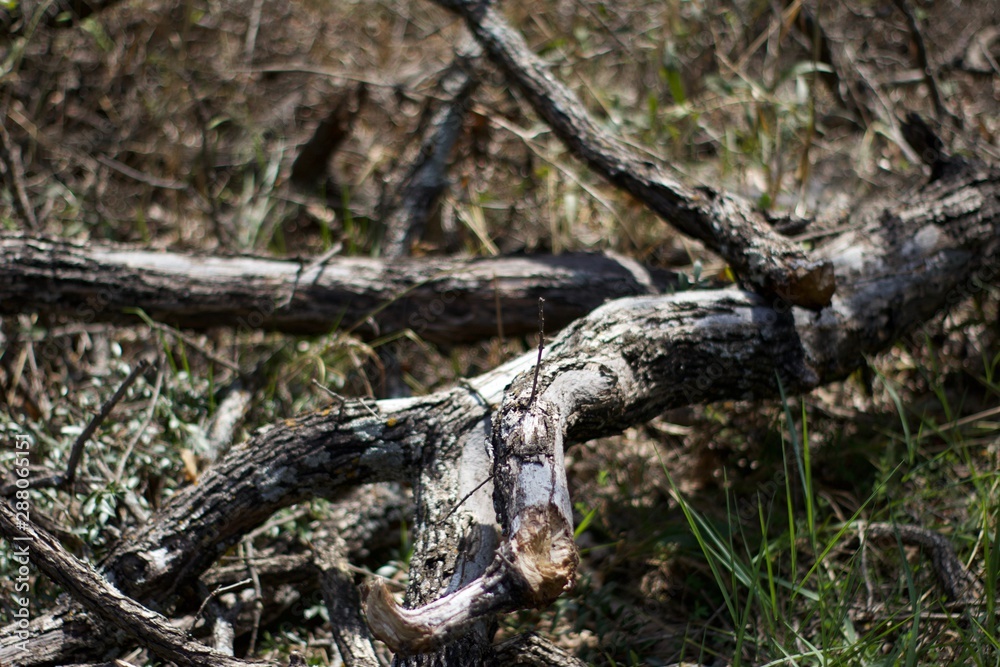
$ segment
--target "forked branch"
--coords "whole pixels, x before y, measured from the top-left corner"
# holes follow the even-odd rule
[[[1000,171],[985,169],[970,169],[933,183],[908,204],[891,209],[871,209],[858,215],[859,231],[819,251],[837,268],[843,291],[819,315],[734,290],[619,300],[608,304],[566,329],[550,346],[541,368],[537,401],[531,402],[534,374],[524,370],[505,391],[502,406],[493,420],[494,500],[503,539],[489,568],[477,579],[417,609],[400,609],[377,584],[367,598],[369,619],[375,634],[403,653],[433,649],[493,614],[548,604],[573,582],[577,558],[562,456],[564,443],[617,431],[671,407],[725,397],[751,399],[778,394],[778,383],[796,393],[844,376],[856,367],[863,353],[876,351],[966,292],[970,285],[1000,277],[1000,242],[993,235],[1000,218]],[[955,272],[977,271],[957,281]]]
[[[282,507],[315,496],[335,498],[347,487],[383,480],[410,480],[417,486],[417,549],[408,610],[400,610],[396,646],[415,650],[444,642],[449,664],[477,664],[492,651],[489,623],[496,611],[546,603],[574,579],[575,555],[561,457],[563,444],[609,435],[675,407],[718,400],[763,398],[778,395],[778,377],[787,391],[796,393],[849,375],[865,355],[883,350],[904,333],[1000,277],[1000,170],[966,164],[888,206],[879,205],[855,213],[851,231],[817,251],[836,268],[840,288],[831,305],[818,314],[736,289],[619,299],[574,322],[549,344],[540,369],[536,402],[530,402],[534,351],[460,386],[423,397],[364,405],[351,402],[278,424],[228,452],[195,485],[177,492],[149,521],[126,534],[101,564],[101,574],[124,594],[150,607],[169,604],[228,548]],[[28,665],[100,658],[117,641],[81,616],[74,602],[30,623],[27,661],[12,627],[0,629],[0,661]],[[476,487],[491,470],[483,439],[493,442],[496,511],[469,513],[475,499],[455,511],[454,502]],[[468,471],[468,481],[432,488],[443,479]],[[504,531],[498,550],[495,537],[498,522]],[[483,630],[449,643],[474,627]]]

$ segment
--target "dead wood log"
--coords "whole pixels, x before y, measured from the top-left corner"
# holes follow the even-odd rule
[[[344,550],[342,556],[355,561],[367,555],[371,549],[385,548],[396,524],[412,513],[412,498],[395,484],[383,484],[354,489],[341,498],[316,534],[322,540],[336,538]],[[90,654],[94,648],[93,637],[100,635],[106,647],[126,646],[134,642],[126,633],[81,612],[77,602],[64,598],[47,616],[59,629],[59,642],[30,642],[23,652],[15,642],[0,651],[4,665],[41,664],[60,664],[73,658]],[[293,584],[301,600],[325,584],[320,581],[321,569],[317,564],[325,556],[309,551],[301,554],[265,558],[254,564],[265,587]],[[199,589],[196,599],[207,596],[209,590],[245,579],[247,568],[245,563],[231,564],[227,561],[206,571],[194,585]],[[249,629],[248,619],[237,619],[233,629],[240,635]],[[14,631],[15,639],[23,628],[13,625],[5,629]],[[265,610],[266,617],[282,610]],[[35,562],[29,552],[29,562]],[[62,658],[59,651],[67,651]]]
[[[152,607],[170,605],[230,546],[279,508],[312,496],[335,497],[349,486],[382,480],[409,481],[417,497],[416,542],[406,609],[399,611],[374,589],[367,599],[372,621],[387,615],[398,619],[379,629],[399,650],[434,648],[434,656],[400,657],[399,664],[474,665],[489,660],[496,612],[543,603],[573,580],[573,555],[568,541],[559,462],[561,444],[613,434],[671,408],[698,402],[772,397],[780,391],[801,392],[848,375],[870,354],[883,350],[912,328],[1000,277],[1000,168],[964,164],[892,204],[878,203],[853,214],[850,231],[816,251],[837,270],[838,292],[829,306],[818,313],[736,289],[617,299],[572,324],[547,349],[539,375],[536,401],[525,400],[536,356],[529,354],[454,388],[425,397],[377,402],[374,407],[350,402],[274,425],[225,455],[193,486],[180,491],[145,524],[132,530],[99,566],[103,575],[123,593]],[[65,603],[29,624],[27,658],[16,649],[22,640],[13,626],[0,629],[0,662],[33,665],[98,658],[122,640],[120,635],[94,632],[77,603]],[[498,424],[495,453],[484,445],[492,435],[491,423]],[[474,590],[488,591],[488,600],[468,600]],[[491,504],[490,470],[498,484]],[[524,526],[541,526],[542,530],[526,534]],[[496,420],[489,415],[503,403]]]
[[[748,202],[705,185],[690,187],[671,177],[665,166],[654,163],[651,155],[639,153],[602,128],[591,118],[575,95],[553,75],[549,67],[529,49],[522,35],[509,25],[492,2],[480,0],[436,0],[437,4],[453,10],[463,17],[468,27],[489,57],[503,69],[509,79],[572,152],[607,180],[630,193],[680,231],[703,242],[727,261],[746,284],[765,293],[778,294],[794,305],[817,309],[829,304],[835,286],[833,268],[820,258],[810,256],[800,247],[777,234],[765,216]]]
[[[82,246],[64,241],[19,235],[0,235],[0,314],[39,312],[61,314],[87,321],[138,322],[126,309],[140,308],[156,320],[186,328],[229,327],[278,330],[291,333],[326,333],[338,326],[368,336],[409,328],[429,342],[451,344],[478,341],[498,333],[496,302],[499,298],[503,332],[519,336],[537,330],[537,297],[544,297],[549,305],[547,319],[553,329],[562,327],[610,299],[633,295],[662,293],[676,283],[672,273],[644,268],[633,260],[608,254],[453,259],[439,258],[385,260],[340,256],[312,265],[294,261],[247,257],[209,257],[122,247]]]

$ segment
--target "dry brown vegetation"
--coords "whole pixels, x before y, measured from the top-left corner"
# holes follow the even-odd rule
[[[1000,403],[1000,315],[995,284],[975,288],[949,312],[923,325],[847,380],[786,400],[715,403],[672,410],[624,434],[572,446],[566,460],[583,557],[576,588],[547,609],[519,612],[500,620],[500,639],[532,628],[579,659],[594,665],[743,664],[996,664],[995,580],[1000,568],[997,407]],[[340,255],[378,256],[401,170],[415,155],[440,78],[466,32],[459,17],[425,0],[322,2],[157,1],[116,3],[85,18],[34,22],[36,2],[13,3],[10,35],[0,35],[0,117],[3,127],[0,221],[6,231],[213,254],[312,258],[337,248]],[[900,136],[900,118],[911,110],[929,119],[952,153],[995,162],[1000,150],[1000,42],[987,39],[1000,24],[1000,9],[987,2],[813,2],[504,2],[504,13],[596,118],[635,147],[666,159],[681,181],[725,188],[772,211],[819,218],[802,237],[807,246],[865,196],[902,197],[929,172]],[[141,358],[156,360],[88,445],[75,488],[37,492],[35,515],[74,555],[97,564],[129,529],[198,477],[217,455],[214,428],[241,442],[255,429],[330,405],[330,397],[314,380],[344,396],[382,396],[394,387],[423,396],[533,349],[534,336],[503,336],[475,345],[431,345],[413,333],[358,337],[343,329],[302,338],[236,326],[185,333],[135,317],[132,325],[104,323],[98,301],[72,315],[10,315],[0,319],[0,428],[33,436],[32,465],[61,471],[75,437]],[[684,237],[573,158],[502,74],[486,62],[450,160],[448,187],[411,254],[418,257],[610,250],[682,275],[683,287],[727,284],[733,280],[722,259]],[[339,664],[314,573],[255,582],[262,609],[248,603],[236,624],[235,654],[278,660],[297,650],[312,664]],[[963,560],[988,583],[988,624],[944,614],[932,567],[912,548],[880,543],[862,560],[852,522],[858,518],[926,526],[947,535]],[[286,509],[227,553],[223,564],[251,555],[296,556],[322,544],[345,519],[324,499]],[[349,546],[359,585],[374,572],[405,584],[412,547],[408,498],[395,498],[376,542]],[[336,151],[305,184],[291,182],[292,166],[323,120],[338,108],[343,119]],[[15,564],[0,545],[0,624],[10,620]],[[32,573],[33,615],[53,607],[60,588]],[[905,10],[914,14],[940,99],[936,106]],[[219,427],[219,407],[244,394],[236,430]],[[158,658],[125,640],[118,657],[140,665]],[[202,632],[194,596],[171,611]],[[819,28],[798,19],[817,15],[836,67],[823,63]]]

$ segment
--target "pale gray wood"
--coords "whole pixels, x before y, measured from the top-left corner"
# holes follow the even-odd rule
[[[307,334],[325,333],[337,328],[369,337],[409,328],[427,341],[450,344],[478,341],[497,335],[501,324],[505,335],[518,336],[537,331],[537,298],[544,297],[549,305],[547,321],[554,331],[610,299],[632,295],[660,293],[676,285],[676,276],[663,270],[651,270],[630,259],[610,254],[580,254],[479,258],[400,258],[392,260],[337,256],[313,262],[242,256],[216,257],[93,244],[85,246],[61,240],[0,233],[0,315],[27,312],[50,313],[87,321],[142,322],[126,309],[142,308],[153,319],[184,328],[231,327],[244,330],[265,329]]]

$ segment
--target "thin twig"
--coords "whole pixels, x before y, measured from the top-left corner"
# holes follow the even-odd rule
[[[214,598],[222,594],[242,587],[252,582],[252,578],[248,578],[228,585],[221,585],[214,589],[202,602],[194,616],[187,631],[192,633],[198,620],[208,603]]]
[[[442,519],[437,522],[439,525],[443,524],[473,495],[494,478],[492,473],[488,476],[473,489],[462,497],[459,501]]]
[[[1000,407],[995,407],[962,418],[945,423],[936,429],[928,432],[929,434],[940,433],[956,428],[974,423],[974,422],[984,420],[995,416],[1000,415]]]
[[[125,472],[126,465],[135,447],[152,421],[155,414],[155,409],[162,387],[163,381],[165,374],[165,367],[159,360],[157,363],[158,369],[157,376],[154,384],[153,391],[145,418],[133,437],[128,444],[125,451],[117,465],[114,477],[115,482],[120,484]]]
[[[349,399],[344,397],[318,382],[317,380],[313,379],[312,383],[333,398],[341,402],[341,411]],[[359,397],[351,400],[357,401],[363,407],[376,419],[381,419],[380,415],[365,402],[365,398]]]
[[[308,265],[304,265],[300,262],[294,279],[291,288],[287,294],[276,307],[277,310],[285,309],[290,305],[294,297],[301,278],[310,274],[318,269],[322,269],[334,257],[342,251],[342,243],[338,241],[322,254],[312,259]],[[322,274],[322,270],[317,271],[312,284],[315,285]]]
[[[243,546],[246,566],[255,591],[254,607],[252,616],[253,620],[247,653],[249,655],[253,655],[256,647],[256,643],[263,612],[263,594],[259,576],[253,561],[255,557],[255,553],[252,539],[246,538],[243,542]]]
[[[260,536],[279,526],[295,521],[310,514],[312,511],[311,506],[305,505],[297,508],[288,515],[280,515],[272,518],[258,527],[247,533],[246,539],[255,539]],[[238,558],[242,562],[249,562],[247,558]],[[221,560],[226,560],[230,557],[223,556]]]
[[[232,371],[242,378],[247,377],[248,373],[240,368],[237,364],[226,359],[210,351],[200,344],[193,338],[174,327],[151,319],[143,313],[137,313],[150,327],[170,335],[199,352],[203,357]]]
[[[261,20],[263,0],[255,0],[252,7],[247,32],[244,51],[245,60],[248,67],[252,65],[255,48]]]
[[[501,302],[498,279],[494,273],[493,279],[495,308],[498,333],[498,338],[502,346],[504,341],[504,337]]]
[[[148,360],[142,359],[125,379],[111,398],[103,404],[99,412],[90,422],[74,443],[72,448],[67,466],[67,471],[58,485],[68,485],[72,483],[75,477],[77,467],[82,456],[84,444],[89,440],[97,429],[110,414],[113,409],[121,400],[130,386],[151,364]]]
[[[98,154],[94,157],[98,162],[122,175],[134,180],[160,189],[175,190],[184,190],[189,186],[182,182],[158,177],[138,170],[108,156]]]
[[[529,407],[533,403],[536,395],[539,376],[544,345],[544,298],[539,297],[539,333],[538,356],[535,368],[532,390],[528,403]]]
[[[14,204],[21,214],[28,229],[37,231],[38,223],[26,191],[24,171],[19,148],[12,140],[5,127],[0,123],[0,158],[7,170],[14,195]]]

